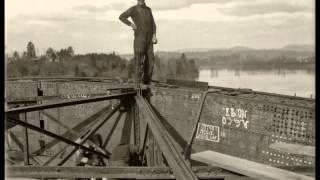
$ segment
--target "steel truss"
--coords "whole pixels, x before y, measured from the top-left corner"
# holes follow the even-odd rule
[[[24,166],[13,166],[6,169],[7,173],[7,177],[17,177],[40,178],[99,178],[103,177],[110,178],[123,178],[146,179],[176,179],[175,175],[172,173],[172,169],[169,167],[105,167],[62,167],[58,166],[52,167],[25,166]],[[222,179],[236,177],[240,178],[244,176],[239,176],[229,171],[223,170],[218,167],[196,166],[198,167],[192,167],[192,169],[198,179]]]
[[[217,167],[208,166],[192,167],[189,161],[190,151],[194,136],[193,133],[186,147],[181,147],[185,152],[185,158],[176,146],[174,137],[170,135],[169,131],[164,125],[148,100],[137,92],[143,91],[142,94],[148,90],[144,89],[132,90],[128,91],[127,87],[122,92],[120,87],[120,93],[104,96],[45,104],[10,109],[5,111],[6,115],[30,112],[75,105],[102,101],[114,99],[119,99],[121,103],[114,108],[108,106],[72,128],[64,124],[46,112],[45,115],[50,119],[67,130],[67,132],[61,135],[42,129],[25,121],[6,116],[6,121],[10,122],[41,133],[56,139],[48,143],[45,149],[49,149],[61,141],[66,143],[67,145],[40,166],[29,166],[29,162],[23,166],[6,166],[7,177],[51,178],[99,178],[103,177],[112,178],[156,179],[173,179],[186,180],[209,179],[250,179],[252,178]],[[130,141],[131,131],[132,126],[135,127],[137,122],[145,124],[144,136],[141,142],[139,137],[133,137],[135,143],[139,141],[140,152],[142,152],[142,156],[146,157],[146,143],[150,134],[156,141],[169,167],[148,167],[144,166],[130,167],[113,167],[109,166],[101,167],[68,167],[62,166],[73,154],[78,148],[94,153],[108,160],[110,153],[105,149],[115,131],[123,114],[127,114],[123,125],[125,129],[122,132],[121,141]],[[100,146],[96,146],[97,151],[89,148],[83,145],[89,138],[93,134],[99,130],[116,112],[119,112],[109,132],[107,132],[105,141]],[[60,153],[66,150],[69,146],[74,147],[59,163],[54,166],[49,166],[58,157]],[[29,158],[34,158],[29,156],[27,143],[23,144],[14,138],[19,147],[25,154],[25,161],[29,161]],[[136,116],[137,111],[145,117],[136,121]],[[44,150],[40,149],[32,153],[41,154]],[[75,140],[82,136],[80,143],[76,143]],[[198,112],[199,119],[202,109],[202,105]],[[134,129],[134,136],[140,136]],[[94,142],[89,142],[91,145],[95,146]],[[205,96],[203,96],[202,104],[203,104]]]

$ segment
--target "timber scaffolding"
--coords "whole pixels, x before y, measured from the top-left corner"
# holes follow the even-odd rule
[[[37,98],[32,100],[8,100],[8,104],[33,104],[28,106],[6,109],[6,133],[18,146],[23,153],[24,165],[6,165],[6,177],[47,178],[119,178],[142,179],[175,179],[184,180],[207,179],[264,179],[269,180],[288,179],[314,179],[314,175],[310,167],[302,166],[290,167],[272,166],[236,156],[215,151],[210,148],[195,152],[193,145],[197,136],[201,138],[199,134],[200,126],[207,126],[201,120],[207,95],[221,90],[220,86],[208,88],[208,83],[168,80],[166,85],[158,82],[153,87],[167,88],[176,88],[182,84],[187,87],[196,87],[202,90],[200,96],[190,97],[198,99],[198,109],[195,116],[195,126],[192,127],[187,141],[181,144],[180,139],[173,135],[172,128],[166,124],[169,120],[164,119],[150,102],[150,88],[136,89],[132,84],[110,88],[105,93],[79,99],[61,100],[54,102],[41,104],[37,103],[46,97]],[[108,160],[111,154],[106,148],[115,132],[115,128],[119,125],[119,121],[124,114],[126,115],[120,139],[138,146],[142,155],[137,166],[117,167],[108,166]],[[48,113],[46,114],[45,110],[98,102],[110,101],[114,102],[101,109],[103,112],[97,113],[72,128]],[[70,158],[79,148],[97,155],[102,158],[106,166],[100,167],[84,167],[65,165]],[[26,113],[41,112],[51,120],[67,130],[62,134],[55,133],[31,123]],[[55,139],[47,143],[45,147],[31,153],[29,151],[30,141],[28,133],[29,129]],[[99,131],[117,113],[115,120],[106,135],[105,141],[100,146],[89,140],[89,137]],[[31,78],[32,81],[46,80],[67,82],[72,81],[88,81],[92,82],[111,81],[113,85],[116,82],[111,79],[85,78]],[[35,156],[56,145],[60,141],[67,144],[44,162],[40,162]],[[148,151],[147,141],[150,141],[150,135],[161,152],[161,160],[152,163],[147,161],[153,161],[151,155]],[[15,134],[9,130],[17,125],[22,126],[23,143]],[[229,93],[218,96],[233,96],[252,91],[247,89],[243,89],[236,92],[224,87]],[[61,156],[69,146],[73,147],[68,153]],[[208,142],[219,142],[219,139],[207,139]],[[95,149],[88,148],[84,143],[92,145]],[[303,98],[295,98],[301,101],[311,101]],[[303,106],[294,104],[297,109]],[[75,142],[81,137],[81,142]],[[306,154],[312,157],[312,153]],[[260,93],[266,95],[269,93]],[[48,96],[47,98],[56,98]],[[10,79],[14,81],[18,79]]]

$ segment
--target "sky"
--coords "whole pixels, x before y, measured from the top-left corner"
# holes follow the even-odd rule
[[[225,48],[237,46],[243,46],[260,49],[279,48],[291,44],[302,44],[315,45],[315,0],[173,0],[146,0],[146,4],[151,8],[157,25],[157,32],[158,44],[154,47],[155,51],[171,51],[194,48]],[[97,52],[98,53],[108,53],[114,51],[120,54],[133,53],[133,32],[131,28],[120,22],[118,18],[121,13],[137,3],[136,0],[11,0],[5,0],[5,43],[7,52],[12,52],[13,50],[24,51],[28,42],[32,40],[39,54],[43,53],[49,46],[57,50],[71,46],[77,54]]]

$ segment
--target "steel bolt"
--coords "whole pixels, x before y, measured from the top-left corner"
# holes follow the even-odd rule
[[[199,170],[195,167],[194,167],[191,169],[195,172],[197,172]]]

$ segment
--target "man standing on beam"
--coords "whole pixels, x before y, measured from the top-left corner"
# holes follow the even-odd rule
[[[151,83],[154,63],[154,59],[153,44],[157,44],[156,31],[156,25],[152,13],[151,9],[145,4],[145,0],[137,0],[138,2],[137,4],[121,14],[119,18],[125,25],[131,26],[134,31],[134,55],[135,73],[137,84],[140,84],[142,77],[143,81],[143,84],[149,85]],[[128,20],[130,16],[133,22],[133,23]]]

